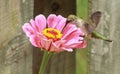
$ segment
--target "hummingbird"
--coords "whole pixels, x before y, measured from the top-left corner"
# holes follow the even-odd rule
[[[82,28],[81,29],[85,34],[85,35],[81,37],[90,38],[101,39],[108,42],[112,42],[113,41],[107,38],[107,37],[100,33],[95,30],[96,26],[97,27],[101,17],[102,13],[99,11],[94,12],[91,16],[90,16],[88,20],[83,20],[83,19],[78,17],[75,15],[69,15],[67,18],[67,23],[71,23],[75,24],[78,28]]]

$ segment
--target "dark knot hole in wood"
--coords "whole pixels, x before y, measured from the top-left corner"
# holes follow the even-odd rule
[[[53,2],[51,6],[52,11],[55,12],[60,8],[60,4],[56,2]]]

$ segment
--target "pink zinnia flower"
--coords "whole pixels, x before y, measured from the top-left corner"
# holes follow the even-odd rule
[[[66,18],[65,18],[60,15],[56,16],[55,14],[50,14],[47,19],[47,21],[44,15],[41,14],[37,16],[36,15],[35,20],[31,19],[30,22],[31,23],[25,23],[22,28],[23,28],[23,30],[29,38],[30,41],[33,46],[41,48],[51,52],[60,52],[65,50],[68,51],[73,51],[73,48],[84,48],[86,47],[86,43],[83,37],[81,37],[81,35],[85,35],[84,34],[81,29],[76,27],[74,24],[70,23],[67,23],[66,25]]]

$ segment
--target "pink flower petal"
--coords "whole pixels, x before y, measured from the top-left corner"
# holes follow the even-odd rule
[[[31,18],[30,23],[36,33],[39,31],[38,27],[36,25],[35,21],[32,19]]]
[[[81,45],[81,42],[74,39],[71,39],[71,40],[64,44],[62,47],[69,48],[76,48],[80,43]]]
[[[35,33],[34,30],[29,23],[25,23],[22,27],[23,31],[25,32],[28,37],[29,37]]]
[[[80,43],[81,42],[76,39],[72,39],[68,41],[65,45],[69,47],[72,47],[72,45],[75,45]]]
[[[65,48],[63,49],[69,52],[72,52],[74,50],[71,48]]]
[[[60,20],[56,26],[55,28],[59,30],[60,31],[62,31],[66,24],[66,18],[65,18],[60,15],[56,18],[60,19]]]
[[[50,14],[47,19],[47,23],[49,28],[54,28],[56,26],[57,22],[56,17],[58,17],[54,14]]]
[[[35,17],[35,24],[34,25],[36,26],[36,30],[37,28],[40,33],[45,27],[46,29],[46,19],[44,15],[41,14]]]
[[[59,52],[64,51],[58,47],[53,43],[52,44],[50,50],[52,52]]]
[[[78,40],[79,38],[79,41],[83,40],[84,38],[80,36],[82,35],[83,36],[80,32],[80,30],[78,29],[74,31],[66,37],[67,42],[68,41],[72,39],[77,39]]]
[[[38,37],[34,35],[30,37],[30,41],[33,46],[37,47],[41,47],[39,37]]]
[[[48,26],[49,28],[53,28],[57,29],[61,31],[64,27],[66,23],[66,18],[65,18],[60,15],[56,16],[55,14],[52,14],[48,16],[47,20]]]
[[[43,47],[44,49],[49,51],[52,43],[52,40],[49,40],[40,38],[41,40],[42,49]]]
[[[57,47],[61,48],[62,44],[65,44],[66,40],[60,40],[55,42],[54,42]]]
[[[42,33],[38,33],[36,34],[40,37],[38,38],[47,39]]]
[[[85,48],[87,46],[87,42],[85,40],[83,41],[81,41],[83,42],[79,44],[75,47],[78,48]]]
[[[74,31],[66,37],[66,41],[67,39],[68,41],[72,39],[78,39],[80,34],[76,29],[75,31]]]
[[[77,30],[78,29],[74,26],[76,25],[67,25],[64,30],[63,32],[63,36],[62,39],[67,39],[68,34],[69,35],[73,32]]]

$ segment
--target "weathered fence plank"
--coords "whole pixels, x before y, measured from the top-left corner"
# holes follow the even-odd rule
[[[104,42],[106,41],[96,40],[92,40],[91,53],[91,57],[90,70],[90,74],[119,74],[120,72],[120,50],[119,52],[120,46],[120,39],[119,41],[120,35],[120,20],[119,22],[120,18],[120,14],[119,16],[120,10],[119,11],[120,7],[120,0],[115,0],[117,1],[113,0],[91,0],[91,6],[92,12],[100,10],[103,14],[102,13],[102,18],[98,27],[97,30],[108,37],[112,39],[113,41],[112,43]]]
[[[28,41],[28,39],[22,34],[21,27],[25,21],[29,20],[29,18],[32,18],[33,12],[33,0],[0,0],[0,74],[32,74],[32,48]]]

